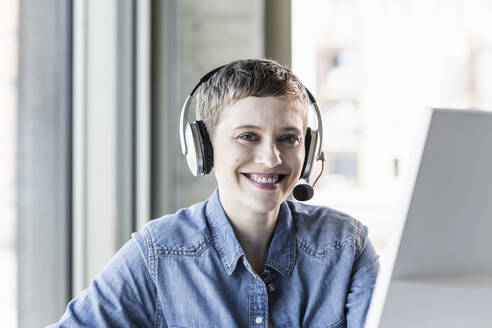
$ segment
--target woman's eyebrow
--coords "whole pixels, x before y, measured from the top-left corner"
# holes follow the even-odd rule
[[[299,128],[292,126],[289,126],[280,128],[281,133],[289,132],[293,132],[298,133],[300,134],[302,130],[299,129]],[[258,130],[262,128],[261,127],[254,125],[241,125],[234,128],[233,128],[234,130],[245,129],[254,129]]]
[[[280,129],[280,131],[285,132],[290,132],[301,133],[301,130],[296,127],[290,126],[292,127],[284,127]]]
[[[235,127],[234,130],[243,129],[260,129],[260,127],[259,126],[251,125],[240,125],[242,126]]]

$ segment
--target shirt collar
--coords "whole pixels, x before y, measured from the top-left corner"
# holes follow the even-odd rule
[[[221,204],[217,188],[206,204],[206,217],[210,230],[213,242],[221,260],[228,274],[231,275],[236,267],[238,259],[245,254],[236,237],[232,227]],[[295,233],[291,213],[286,201],[281,204],[277,222],[270,245],[267,259],[265,264],[273,269],[286,276],[290,276],[294,267],[296,250]]]

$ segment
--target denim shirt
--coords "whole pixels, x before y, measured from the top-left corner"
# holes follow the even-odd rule
[[[378,257],[368,238],[367,228],[351,217],[326,207],[312,206],[285,200],[281,205],[277,222],[272,238],[263,272],[257,275],[248,262],[220,202],[218,190],[208,200],[164,217],[149,222],[124,245],[88,288],[68,304],[66,312],[54,327],[253,327],[300,327],[363,327],[379,265]]]

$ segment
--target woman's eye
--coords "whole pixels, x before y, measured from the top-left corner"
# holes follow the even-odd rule
[[[281,138],[281,141],[289,144],[293,144],[300,141],[300,137],[299,137],[295,135],[288,135]]]
[[[240,135],[239,138],[246,141],[251,142],[257,141],[258,139],[259,138],[255,135],[250,133],[247,133]]]

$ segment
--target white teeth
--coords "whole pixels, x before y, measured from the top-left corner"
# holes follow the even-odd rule
[[[248,175],[251,179],[257,182],[262,183],[275,183],[279,180],[279,176],[278,175],[270,178],[257,176],[255,175]]]

